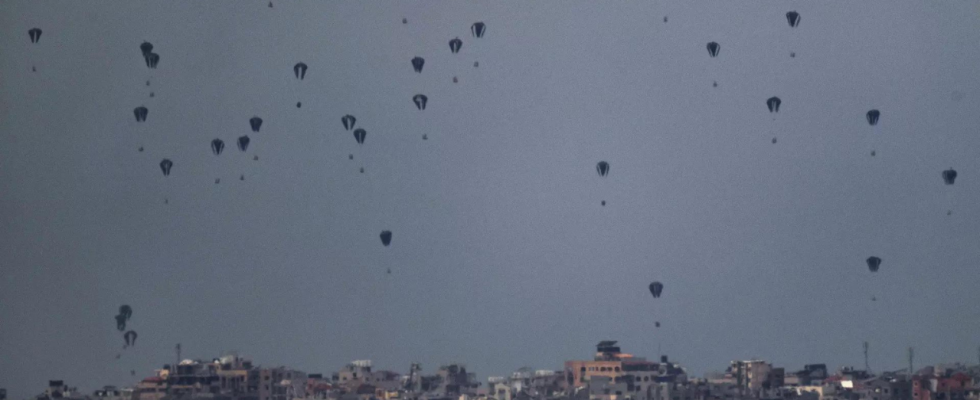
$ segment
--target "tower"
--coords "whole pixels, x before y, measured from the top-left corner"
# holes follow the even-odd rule
[[[869,342],[864,340],[863,344],[863,348],[865,367],[865,371],[870,374],[871,372],[869,365]]]
[[[914,351],[913,347],[908,347],[907,351],[908,353],[908,372],[910,378],[914,373],[913,364],[914,355]]]

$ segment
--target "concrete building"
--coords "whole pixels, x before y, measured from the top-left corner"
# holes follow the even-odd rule
[[[166,379],[159,376],[145,378],[138,383],[135,389],[136,394],[135,396],[136,400],[161,400],[167,393],[168,385]]]
[[[66,399],[86,399],[87,397],[78,392],[77,388],[70,387],[61,380],[50,380],[47,387],[44,392],[36,397],[39,400]]]
[[[340,385],[354,390],[363,383],[366,383],[371,374],[371,360],[355,360],[347,365],[337,373],[334,374],[334,381]]]
[[[860,400],[911,400],[913,391],[911,381],[901,378],[896,378],[875,377],[860,382],[853,390]]]
[[[635,385],[639,384],[645,386],[655,382],[682,382],[687,380],[687,375],[685,370],[677,365],[669,362],[666,356],[662,357],[659,363],[650,361],[625,353],[616,345],[616,341],[602,341],[597,346],[597,351],[592,361],[565,361],[565,370],[566,384],[570,387],[580,387],[585,385],[593,379],[599,377],[609,378],[613,384],[623,379],[629,380]]]
[[[98,400],[133,400],[134,392],[134,388],[124,388],[120,389],[113,386],[105,386],[101,389],[98,389],[93,392],[92,398]]]

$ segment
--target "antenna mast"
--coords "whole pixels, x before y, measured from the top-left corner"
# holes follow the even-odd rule
[[[869,365],[869,343],[870,342],[866,341],[863,344],[863,348],[865,365],[865,369],[870,375],[871,371]]]
[[[913,366],[914,354],[914,348],[910,346],[907,350],[908,354],[908,371],[909,377],[913,376],[914,372]]]

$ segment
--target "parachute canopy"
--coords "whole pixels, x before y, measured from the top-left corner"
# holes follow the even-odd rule
[[[878,122],[880,116],[880,112],[876,109],[871,109],[873,110],[868,111],[866,115],[867,122],[872,126],[875,126]]]
[[[380,232],[380,238],[384,246],[389,246],[392,238],[392,232],[387,230]]]
[[[121,331],[125,330],[126,322],[126,318],[124,315],[120,314],[115,316],[115,318],[117,326],[117,331]]]
[[[159,55],[151,52],[152,53],[145,54],[144,57],[147,67],[151,68],[152,69],[156,69],[158,63],[160,59]]]
[[[124,339],[126,343],[126,347],[134,346],[136,340],[138,336],[136,332],[132,330],[128,330],[124,335]]]
[[[771,113],[778,113],[780,105],[781,105],[781,100],[777,97],[773,96],[775,97],[768,98],[766,102],[768,108]]]
[[[800,21],[800,16],[798,12],[794,11],[791,11],[786,13],[786,17],[790,26],[795,28],[796,27],[797,27]]]
[[[462,44],[462,42],[458,37],[449,41],[449,45],[452,53],[454,54],[458,53],[461,48]]]
[[[144,41],[140,46],[141,54],[145,57],[151,53],[154,47],[150,42]]]
[[[164,176],[169,176],[173,163],[171,160],[167,159],[163,159],[159,164]]]
[[[134,109],[133,112],[137,122],[145,122],[148,114],[148,109],[144,106],[139,106]]]
[[[716,42],[709,42],[707,45],[707,49],[711,58],[713,58],[717,56],[720,50],[720,45]]]
[[[224,142],[220,139],[217,138],[211,141],[211,148],[214,154],[219,156],[222,152],[224,148]]]
[[[478,38],[482,38],[485,32],[486,28],[485,24],[482,22],[475,22],[471,27],[471,32],[473,36]]]
[[[38,28],[32,28],[28,31],[31,42],[32,43],[37,43],[39,40],[41,36],[42,32],[42,30]]]
[[[366,132],[363,128],[359,128],[354,130],[353,134],[358,144],[363,144],[365,140],[366,136]]]
[[[413,97],[413,101],[419,110],[425,110],[425,109],[427,102],[427,96],[426,96],[422,94],[418,94],[414,96]]]
[[[302,80],[305,78],[305,74],[307,70],[307,66],[304,62],[300,62],[296,64],[295,64],[293,69],[295,74],[296,78]]]
[[[882,261],[879,257],[874,256],[870,256],[872,257],[867,258],[866,262],[869,270],[872,272],[877,272],[879,269],[880,265]]]
[[[120,306],[119,311],[119,315],[123,316],[126,320],[130,319],[132,315],[132,309],[129,305],[125,305],[125,304]]]
[[[415,56],[411,61],[413,68],[417,73],[421,73],[425,62],[425,60],[421,57]]]
[[[596,168],[599,175],[604,177],[608,174],[610,167],[608,163],[604,161],[600,161],[597,165]]]
[[[651,294],[652,294],[654,298],[659,298],[663,289],[663,285],[662,283],[658,281],[653,281],[649,286],[649,290]]]
[[[237,141],[237,144],[240,151],[244,152],[246,151],[248,147],[250,142],[250,138],[246,135],[242,135],[244,136],[239,137]]]
[[[950,169],[943,171],[942,175],[945,183],[947,185],[953,185],[957,176],[957,172],[951,168]]]
[[[261,127],[263,123],[263,119],[257,116],[253,116],[249,121],[251,129],[254,132],[259,132]]]
[[[349,114],[342,116],[342,123],[345,129],[349,131],[350,130],[354,128],[356,122],[356,118],[353,116]]]

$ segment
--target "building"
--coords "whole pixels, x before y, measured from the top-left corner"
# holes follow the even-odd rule
[[[77,388],[70,387],[61,380],[50,380],[48,386],[42,394],[35,396],[37,400],[68,399],[86,399],[87,396],[85,396],[78,392]]]
[[[622,352],[616,341],[602,341],[596,346],[597,350],[594,359],[590,361],[565,361],[565,372],[566,384],[570,387],[580,387],[585,385],[593,379],[599,377],[609,378],[611,383],[615,384],[624,379],[634,385],[639,385],[642,392],[650,384],[660,382],[683,382],[687,380],[687,375],[685,370],[677,365],[669,362],[667,356],[662,356],[660,362],[653,362]]]
[[[803,369],[786,375],[784,379],[784,385],[789,386],[809,386],[818,385],[828,376],[826,364],[806,364]]]
[[[356,360],[346,365],[342,370],[341,370],[333,375],[333,378],[336,383],[349,389],[354,390],[363,383],[368,382],[371,374],[371,360]]]
[[[913,391],[912,388],[912,382],[903,378],[893,377],[891,378],[880,376],[862,381],[853,388],[853,392],[857,395],[860,400],[911,400]]]
[[[142,379],[137,385],[135,391],[136,395],[135,396],[136,400],[160,400],[167,395],[168,385],[166,379],[159,376],[155,376]]]
[[[130,388],[124,388],[120,389],[113,386],[105,386],[101,389],[98,389],[93,392],[92,398],[98,400],[133,400],[134,389]]]

